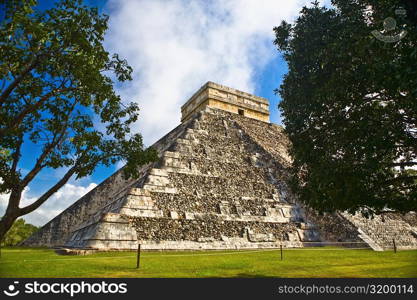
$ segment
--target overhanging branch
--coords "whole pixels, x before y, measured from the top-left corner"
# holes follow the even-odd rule
[[[19,216],[24,215],[29,213],[35,210],[45,202],[51,196],[61,188],[64,184],[68,182],[68,181],[75,172],[77,169],[77,165],[74,165],[74,166],[70,168],[64,176],[53,186],[33,203],[19,210]]]

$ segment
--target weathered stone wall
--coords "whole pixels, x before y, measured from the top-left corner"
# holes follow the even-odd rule
[[[297,226],[293,223],[268,223],[256,221],[251,222],[226,220],[214,215],[204,215],[198,218],[194,219],[178,218],[180,219],[164,218],[140,218],[130,217],[130,221],[137,231],[137,236],[139,240],[167,241],[181,241],[181,240],[202,242],[222,241],[224,237],[243,237],[247,234],[249,241],[260,242],[290,241],[288,233],[297,234]]]
[[[320,233],[323,239],[328,242],[341,243],[342,246],[349,245],[349,243],[356,244],[360,244],[354,246],[364,246],[364,241],[360,237],[356,227],[338,213],[334,213],[330,214],[329,213],[319,214],[315,211],[307,207],[303,207],[305,212],[306,217],[315,227]]]

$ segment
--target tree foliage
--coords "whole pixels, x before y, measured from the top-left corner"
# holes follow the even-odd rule
[[[279,106],[282,111],[287,132],[292,143],[293,167],[293,189],[305,203],[321,211],[348,210],[352,212],[360,210],[370,213],[380,213],[388,209],[405,212],[417,209],[417,175],[410,168],[417,168],[417,42],[417,10],[413,1],[385,0],[348,1],[334,0],[330,8],[322,7],[316,2],[302,9],[297,20],[292,25],[284,21],[274,29],[276,37],[275,43],[288,64],[288,71],[278,91],[283,99]],[[376,38],[376,34],[394,37],[389,41]],[[388,27],[389,16],[396,21],[396,28]]]
[[[4,246],[15,246],[30,236],[39,229],[38,228],[38,227],[28,223],[26,223],[24,219],[21,218],[14,222],[14,223],[10,229],[5,236],[3,241],[1,244]]]
[[[116,54],[110,55],[103,47],[104,34],[107,29],[108,16],[99,14],[97,8],[84,6],[81,0],[59,0],[51,9],[41,10],[36,9],[37,0],[0,0],[2,15],[0,26],[0,193],[10,193],[6,212],[0,222],[0,239],[16,218],[31,212],[36,209],[69,180],[73,176],[80,178],[92,174],[97,165],[102,164],[108,166],[120,160],[126,160],[127,164],[124,170],[126,177],[137,175],[138,166],[156,159],[156,152],[152,149],[144,149],[141,134],[131,134],[130,125],[137,120],[139,108],[136,103],[123,103],[119,95],[115,93],[113,86],[116,81],[123,82],[131,79],[132,68]],[[63,168],[67,170],[64,176],[34,202],[24,207],[19,207],[23,191],[42,170],[49,169]],[[21,169],[21,161],[24,154],[26,161],[32,160],[33,166],[24,174]],[[25,144],[30,144],[32,148],[39,149],[40,154],[36,157],[31,153],[24,153]]]

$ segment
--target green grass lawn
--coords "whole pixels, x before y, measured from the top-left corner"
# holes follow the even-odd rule
[[[348,250],[328,247],[322,248],[284,250],[284,261],[280,260],[279,250],[269,250],[257,251],[253,250],[237,251],[185,252],[142,252],[140,269],[136,269],[136,257],[134,252],[103,252],[85,256],[62,256],[49,249],[11,248],[2,249],[0,261],[0,277],[417,277],[417,250],[393,252],[375,252],[371,250]]]

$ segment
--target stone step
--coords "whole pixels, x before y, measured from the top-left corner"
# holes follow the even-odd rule
[[[149,174],[145,182],[145,184],[154,185],[163,187],[169,185],[170,183],[170,181],[168,177],[166,176],[162,176]]]
[[[383,251],[384,249],[369,236],[364,232],[360,229],[358,229],[359,234],[359,238],[360,238],[366,243],[375,251]]]
[[[285,218],[281,216],[264,216],[244,215],[240,215],[216,213],[202,213],[192,212],[186,211],[188,212],[184,212],[186,219],[194,220],[195,219],[203,219],[208,216],[217,216],[220,220],[229,221],[253,222],[262,223],[280,223],[287,224],[293,222],[289,218]],[[177,214],[181,214],[178,211]]]
[[[152,168],[149,173],[151,175],[159,176],[168,177],[168,172],[165,171],[167,170],[156,168]]]
[[[122,206],[125,207],[141,209],[154,209],[155,207],[155,202],[151,197],[145,196],[138,196],[130,195],[126,200],[125,204]]]
[[[185,163],[180,159],[181,155],[177,152],[167,151],[163,154],[162,159],[162,169],[167,170],[165,171],[170,172],[176,169],[187,169],[187,167]]]
[[[149,191],[146,190],[142,188],[132,188],[129,192],[130,195],[135,195],[139,196],[141,195],[146,196],[150,196],[150,195]]]
[[[191,128],[187,128],[184,135],[183,139],[190,141],[195,141],[197,140],[194,130]]]
[[[145,184],[142,188],[150,192],[170,193],[175,194],[173,193],[177,193],[177,189],[174,187],[162,186],[149,184]]]
[[[120,209],[120,214],[121,214],[133,217],[153,217],[158,218],[163,217],[163,212],[162,210],[154,209],[146,209],[136,208],[126,207],[122,207],[121,211]]]
[[[184,139],[179,138],[179,139],[176,140],[173,146],[173,149],[177,152],[191,153],[192,151],[192,145],[191,141]]]
[[[193,135],[199,135],[206,136],[208,135],[208,131],[207,130],[199,129],[190,129],[188,130],[193,130],[191,131],[195,134]]]

